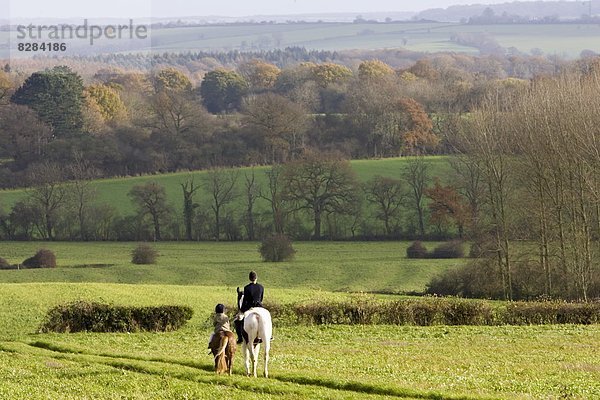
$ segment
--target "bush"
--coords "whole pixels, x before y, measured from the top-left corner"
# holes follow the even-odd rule
[[[160,332],[175,331],[185,324],[193,316],[193,310],[186,306],[135,307],[116,306],[91,302],[79,301],[72,303],[59,305],[49,310],[45,321],[39,330],[43,332],[71,333],[80,332],[130,332],[147,331]]]
[[[296,252],[293,247],[291,240],[286,235],[280,234],[270,236],[264,240],[259,248],[259,251],[262,257],[265,262],[279,262],[292,260]]]
[[[464,247],[462,242],[458,241],[454,241],[450,242],[444,243],[435,248],[428,258],[439,259],[445,259],[464,258]]]
[[[4,270],[17,269],[17,267],[13,265],[11,265],[8,261],[3,258],[0,257],[0,270]]]
[[[427,250],[420,241],[415,241],[412,245],[407,248],[407,258],[412,259],[422,259],[427,258],[428,252]]]
[[[159,253],[153,248],[147,244],[139,244],[132,252],[132,264],[143,265],[155,264],[159,255]]]
[[[430,326],[435,325],[469,325],[474,326],[509,325],[579,324],[583,325],[600,323],[600,303],[522,302],[507,303],[500,305],[484,301],[477,301],[454,298],[444,298],[426,297],[418,299],[387,301],[378,300],[371,296],[359,295],[347,301],[317,301],[305,304],[290,304],[282,305],[271,303],[266,306],[279,324],[290,326],[299,324],[314,325],[379,325],[377,324]]]
[[[56,256],[51,250],[41,249],[32,257],[25,260],[22,264],[23,268],[30,268],[34,269],[41,268],[56,268]]]
[[[487,298],[502,299],[504,295],[501,278],[496,269],[494,263],[484,259],[485,260],[476,260],[460,267],[449,269],[434,277],[431,280],[427,285],[426,294],[442,296],[453,296],[473,298]]]

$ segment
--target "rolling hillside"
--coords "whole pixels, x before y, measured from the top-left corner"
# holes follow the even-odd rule
[[[133,186],[150,182],[155,182],[165,186],[170,204],[178,211],[182,210],[183,197],[180,184],[192,177],[196,183],[202,183],[206,174],[205,170],[196,172],[168,174],[116,179],[108,179],[96,181],[94,185],[97,192],[96,203],[106,203],[115,206],[121,214],[130,214],[134,211],[130,198],[126,195]],[[373,160],[358,160],[352,162],[353,167],[361,181],[365,181],[376,175],[395,177],[400,177],[406,165],[408,158],[397,158],[393,159]],[[447,172],[448,165],[445,157],[428,157],[430,176],[444,178]],[[14,191],[0,191],[0,206],[8,208],[21,198],[26,195],[25,190],[16,190]],[[251,168],[242,168],[240,172],[238,183],[238,193],[242,194],[243,188],[244,174],[253,172]],[[266,167],[254,168],[257,179],[263,186],[266,181],[265,173]],[[195,200],[201,204],[209,202],[209,194],[201,190]],[[259,201],[256,208],[260,211],[266,209],[266,203]]]

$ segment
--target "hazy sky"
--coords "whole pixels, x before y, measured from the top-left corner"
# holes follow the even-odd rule
[[[462,4],[483,3],[487,4],[505,2],[501,0],[432,0],[404,1],[382,0],[210,0],[98,0],[94,1],[78,0],[0,0],[0,19],[6,11],[8,3],[10,7],[10,15],[14,18],[20,17],[29,18],[47,17],[68,18],[120,17],[129,18],[152,16],[156,17],[201,16],[215,15],[226,16],[247,16],[254,15],[344,12],[407,11],[418,11],[435,7],[446,7],[453,4]]]

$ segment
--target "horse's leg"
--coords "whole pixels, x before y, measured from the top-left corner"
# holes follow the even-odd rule
[[[268,378],[268,366],[269,360],[270,342],[270,338],[265,340],[264,341],[264,374],[265,378]]]
[[[250,376],[250,350],[249,346],[245,341],[243,344],[244,360],[245,362],[246,376]]]
[[[252,346],[252,351],[253,371],[253,375],[256,379],[257,375],[257,372],[258,362],[260,350],[260,344],[256,344],[255,346]]]

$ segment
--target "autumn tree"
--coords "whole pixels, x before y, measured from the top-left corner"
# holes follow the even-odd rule
[[[347,67],[339,64],[331,63],[323,63],[321,64],[314,64],[310,66],[314,79],[320,87],[325,87],[332,84],[343,83],[353,76],[352,71]]]
[[[52,133],[51,128],[40,120],[35,112],[27,107],[15,105],[9,105],[0,109],[0,157],[10,158],[18,169],[25,169],[31,162],[40,161],[45,153],[46,148],[52,137]]]
[[[192,85],[189,79],[181,72],[172,68],[168,68],[159,71],[153,78],[154,93],[150,97],[150,103],[154,116],[154,120],[153,124],[156,130],[164,134],[174,136],[181,138],[182,135],[197,135],[199,131],[206,134],[210,129],[210,117],[204,108],[198,103],[192,90]]]
[[[363,137],[370,156],[378,157],[385,156],[397,156],[403,154],[422,154],[433,150],[437,145],[439,140],[433,132],[433,125],[422,105],[412,99],[403,97],[399,88],[397,80],[393,76],[376,80],[363,81],[351,89],[347,99],[346,108],[351,117],[356,129]]]
[[[284,198],[294,204],[296,210],[306,210],[311,216],[314,222],[314,238],[318,240],[321,236],[321,224],[324,216],[330,214],[348,214],[355,210],[353,206],[357,201],[359,187],[356,176],[349,162],[330,154],[307,153],[301,158],[289,163],[285,166],[283,178],[284,186]]]
[[[263,139],[266,152],[269,156],[268,162],[273,163],[284,161],[289,158],[294,158],[301,153],[304,146],[304,137],[308,124],[307,112],[300,106],[281,96],[271,93],[250,97],[243,106],[243,122],[245,126],[257,134]]]
[[[206,74],[200,86],[200,92],[204,104],[209,112],[214,113],[230,112],[240,108],[243,96],[247,93],[248,85],[242,76],[235,72],[222,69],[217,69]]]
[[[1,70],[0,71],[0,105],[6,105],[10,99],[11,93],[13,89],[13,84],[8,74]]]
[[[115,87],[101,84],[94,84],[86,87],[84,92],[86,96],[98,106],[102,117],[107,123],[117,123],[126,119],[127,111],[119,92]]]
[[[430,200],[428,204],[429,214],[429,218],[432,224],[436,224],[439,228],[447,227],[454,224],[458,231],[460,239],[463,239],[465,226],[468,222],[468,215],[467,206],[463,198],[453,186],[445,186],[440,183],[439,179],[435,178],[433,187],[425,189],[425,194]]]
[[[377,79],[388,76],[393,75],[395,72],[389,65],[379,60],[368,60],[363,62],[359,65],[358,72],[358,76],[360,80],[365,81],[363,80]]]
[[[261,60],[254,59],[241,65],[238,70],[241,75],[249,85],[253,92],[259,93],[273,88],[281,71],[277,66],[268,63]]]

